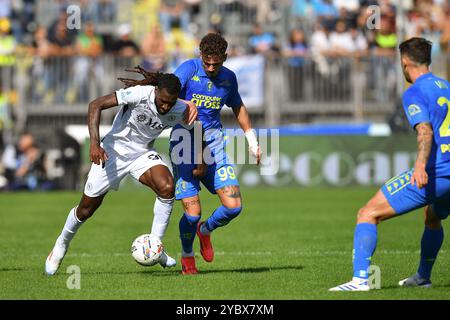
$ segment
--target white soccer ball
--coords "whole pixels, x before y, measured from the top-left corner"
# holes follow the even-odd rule
[[[143,234],[134,240],[131,246],[131,251],[132,255],[136,262],[142,265],[147,266],[151,266],[157,264],[161,255],[163,251],[163,245],[159,238],[151,234]]]

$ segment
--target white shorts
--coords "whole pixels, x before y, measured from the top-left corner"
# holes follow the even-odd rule
[[[160,155],[156,151],[152,150],[144,154],[133,160],[126,161],[128,160],[126,158],[114,156],[114,152],[108,152],[108,159],[103,169],[101,165],[92,164],[87,179],[84,190],[84,194],[90,197],[97,197],[102,195],[112,189],[118,190],[120,183],[125,176],[129,174],[138,181],[142,174],[152,167],[158,165],[168,166],[163,161]]]

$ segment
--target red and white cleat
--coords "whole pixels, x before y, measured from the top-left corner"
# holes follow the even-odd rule
[[[195,258],[194,256],[190,256],[188,257],[183,257],[181,258],[182,270],[182,274],[185,275],[197,274],[198,272],[195,262]]]
[[[200,242],[200,252],[202,256],[206,262],[212,262],[214,258],[214,250],[211,243],[211,235],[205,235],[201,233],[200,229],[204,222],[200,222],[197,227],[197,232],[196,232]]]

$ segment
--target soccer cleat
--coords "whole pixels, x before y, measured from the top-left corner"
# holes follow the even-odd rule
[[[214,258],[214,251],[211,242],[211,235],[205,235],[201,233],[200,229],[201,227],[205,222],[200,222],[197,227],[197,232],[196,232],[200,242],[200,252],[202,256],[206,262],[212,262]]]
[[[355,277],[353,277],[352,281],[346,283],[329,289],[329,291],[369,291],[370,289],[369,285],[368,284],[368,280]]]
[[[60,244],[59,239],[60,238],[58,238],[53,249],[48,256],[46,260],[45,267],[45,273],[48,275],[53,275],[57,272],[62,261],[67,251],[67,247]]]
[[[416,274],[400,281],[399,282],[399,286],[404,287],[414,287],[429,288],[433,285],[429,279],[422,278],[417,272]]]
[[[165,251],[163,251],[160,258],[158,263],[164,268],[169,267],[174,267],[176,264],[176,260],[171,257],[168,255],[167,255]]]
[[[181,258],[182,270],[182,274],[184,275],[197,274],[198,272],[195,262],[195,257],[193,256],[189,256],[187,257],[183,257]]]

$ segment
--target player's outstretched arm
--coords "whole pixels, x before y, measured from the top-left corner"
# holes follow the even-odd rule
[[[428,183],[428,175],[425,169],[429,158],[432,147],[433,139],[433,130],[430,123],[423,122],[418,124],[415,127],[417,134],[418,152],[411,181],[412,186],[416,183],[419,188],[425,187]]]
[[[88,116],[88,126],[90,138],[90,161],[98,165],[100,164],[104,165],[108,157],[104,149],[100,147],[100,142],[99,127],[100,121],[101,111],[118,105],[117,97],[115,93],[100,97],[96,99],[89,103]]]
[[[262,153],[257,140],[255,131],[253,130],[250,118],[246,107],[242,104],[239,108],[233,108],[233,111],[238,122],[245,134],[250,150],[255,157],[258,165],[260,164],[261,158]]]

